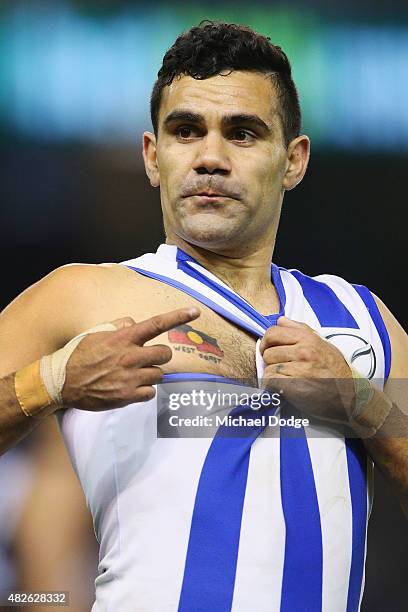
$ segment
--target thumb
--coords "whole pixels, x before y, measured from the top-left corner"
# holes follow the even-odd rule
[[[111,321],[111,324],[115,326],[117,330],[123,329],[131,326],[135,324],[135,320],[131,317],[128,316],[126,317],[121,318]]]

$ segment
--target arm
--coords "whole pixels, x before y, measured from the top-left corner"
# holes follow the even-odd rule
[[[37,427],[41,419],[29,419],[23,412],[17,399],[14,384],[14,373],[42,356],[53,352],[65,344],[75,333],[75,323],[70,316],[67,303],[60,298],[71,290],[75,282],[85,271],[86,266],[60,268],[26,290],[7,307],[0,315],[0,453],[4,452]],[[77,301],[77,289],[73,294],[73,302]]]
[[[129,316],[113,322],[114,331],[93,333],[81,339],[78,344],[69,343],[72,349],[67,361],[62,358],[67,356],[67,340],[102,321],[100,307],[112,286],[112,271],[102,266],[80,266],[76,265],[59,269],[31,287],[15,300],[0,316],[0,453],[4,452],[32,430],[37,423],[55,410],[73,406],[87,410],[106,410],[149,399],[155,396],[153,385],[161,381],[162,372],[159,366],[171,360],[171,349],[164,345],[143,346],[145,342],[176,326],[195,319],[200,314],[198,309],[180,309],[159,315],[136,324]],[[24,379],[26,395],[34,398],[36,405],[35,417],[26,411],[16,394],[16,382],[25,366],[34,362],[38,367],[38,359],[52,353],[53,368],[49,370],[50,379],[58,393],[44,393],[45,380],[38,368],[33,375]]]
[[[393,316],[377,298],[378,304],[390,337],[392,352],[392,365],[388,381],[383,392],[364,379],[364,384],[371,386],[372,396],[363,406],[362,410],[355,413],[356,391],[352,369],[338,349],[305,324],[281,317],[277,325],[268,329],[261,343],[260,348],[265,364],[265,385],[271,389],[283,390],[285,398],[307,414],[328,421],[351,427],[356,437],[361,437],[369,453],[380,470],[386,477],[397,494],[405,514],[408,515],[408,336]]]
[[[395,318],[378,297],[375,298],[390,337],[392,356],[390,374],[383,393],[376,389],[374,401],[383,403],[384,407],[388,405],[387,398],[392,401],[392,408],[384,422],[373,437],[362,439],[374,462],[390,483],[399,498],[403,511],[408,519],[408,336]],[[370,403],[364,413],[369,414]],[[376,423],[366,422],[376,428]]]
[[[14,391],[14,373],[0,379],[0,404],[1,408],[0,415],[0,455],[18,443],[21,439],[34,430],[40,421],[28,420],[22,411]]]

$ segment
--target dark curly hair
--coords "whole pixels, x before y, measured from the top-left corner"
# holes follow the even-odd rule
[[[225,71],[244,70],[269,74],[279,98],[284,139],[287,146],[291,140],[299,135],[301,127],[301,112],[297,90],[291,75],[291,68],[288,58],[280,47],[272,44],[269,39],[246,26],[206,20],[179,36],[173,45],[166,53],[151,94],[150,107],[152,124],[156,137],[158,132],[158,118],[163,88],[171,84],[175,76],[188,75],[196,79],[205,79]]]

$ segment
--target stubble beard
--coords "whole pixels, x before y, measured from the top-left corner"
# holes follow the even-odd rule
[[[242,244],[244,230],[249,220],[236,217],[223,217],[223,216],[207,212],[205,213],[185,214],[179,220],[177,234],[186,241],[190,243],[203,248],[226,247],[232,247],[236,245]]]

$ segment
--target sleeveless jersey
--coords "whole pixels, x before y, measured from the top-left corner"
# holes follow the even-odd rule
[[[157,431],[157,397],[150,401],[98,413],[69,409],[57,413],[64,439],[93,516],[95,532],[100,545],[99,570],[93,612],[288,612],[303,610],[310,612],[357,612],[360,608],[364,582],[367,523],[372,503],[372,464],[360,440],[347,439],[316,421],[293,436],[285,425],[269,436],[267,427],[254,432],[243,448],[219,438],[159,438]],[[272,265],[272,279],[280,299],[280,312],[266,317],[256,312],[246,301],[180,249],[171,245],[161,245],[157,251],[123,263],[131,269],[183,291],[259,339],[281,314],[305,323],[337,346],[349,362],[365,376],[383,382],[388,376],[390,365],[390,345],[387,332],[371,293],[363,286],[351,285],[337,276],[325,275],[311,278],[296,270],[288,270]],[[230,382],[218,376],[182,373],[164,376],[164,381],[170,386],[193,378],[208,387],[227,388]],[[262,377],[263,366],[257,340],[257,376]],[[240,454],[233,464],[232,452]]]

